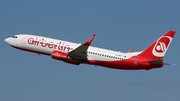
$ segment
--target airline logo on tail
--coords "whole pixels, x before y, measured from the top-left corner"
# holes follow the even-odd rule
[[[157,57],[163,57],[165,55],[166,51],[168,48],[172,40],[172,38],[168,36],[163,36],[159,38],[154,46],[154,47],[152,51],[153,55]]]
[[[145,57],[149,59],[157,60],[158,59],[162,59],[164,56],[169,47],[172,40],[175,34],[175,31],[171,30],[168,31],[163,35],[156,41],[148,47],[137,56]]]

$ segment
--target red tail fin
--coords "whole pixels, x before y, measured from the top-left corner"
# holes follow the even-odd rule
[[[156,41],[148,47],[141,53],[137,56],[145,57],[151,59],[162,59],[164,56],[168,48],[169,47],[172,40],[176,32],[172,30],[170,30],[168,31]]]

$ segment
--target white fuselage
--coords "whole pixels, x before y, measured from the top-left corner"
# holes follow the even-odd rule
[[[7,43],[16,48],[18,48],[24,50],[35,52],[41,54],[51,55],[52,53],[52,51],[57,50],[68,53],[69,52],[81,45],[82,44],[79,44],[71,42],[60,40],[50,38],[39,36],[24,34],[20,34],[18,35],[14,35],[18,37],[16,38],[7,38],[6,41]],[[94,46],[89,46],[88,51],[87,49],[88,60],[97,60],[108,61],[123,60],[127,59],[135,55],[141,53],[139,52],[125,53],[109,50],[101,48],[93,47]]]
[[[67,53],[71,51],[81,45],[81,44],[74,43],[66,41],[54,39],[40,36],[28,35],[20,35],[23,37],[22,40],[21,44],[18,46],[24,48],[28,50],[34,50],[34,51],[46,54],[51,55],[52,51],[57,50],[62,51]],[[114,51],[101,48],[93,47],[94,46],[89,46],[87,53],[88,55],[88,60],[97,60],[112,61],[122,59],[120,60],[128,59],[128,58],[133,56],[139,53],[140,52],[126,53],[125,53]]]

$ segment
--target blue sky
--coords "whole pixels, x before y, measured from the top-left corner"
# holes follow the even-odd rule
[[[180,50],[179,45],[180,19],[180,15],[179,11],[180,7],[180,0],[167,0],[161,1],[153,0],[149,1],[139,0],[67,0],[32,0],[28,1],[24,0],[1,0],[0,7],[0,35],[1,45],[0,82],[0,101],[93,101],[120,101],[118,100],[127,101],[176,101],[180,101],[180,79],[179,54]],[[165,62],[178,64],[175,66],[164,66],[163,68],[146,71],[145,70],[135,71],[117,70],[87,65],[76,66],[64,63],[60,61],[54,60],[49,57],[21,51],[14,49],[4,42],[4,39],[15,34],[24,33],[39,35],[75,42],[84,42],[94,33],[98,34],[92,44],[94,46],[111,49],[113,50],[127,52],[131,47],[136,51],[141,51],[158,38],[169,29],[177,30],[177,33],[165,57]]]

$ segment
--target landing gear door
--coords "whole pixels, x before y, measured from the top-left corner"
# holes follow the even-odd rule
[[[24,36],[22,36],[22,40],[21,43],[24,44],[26,43],[26,37]]]

